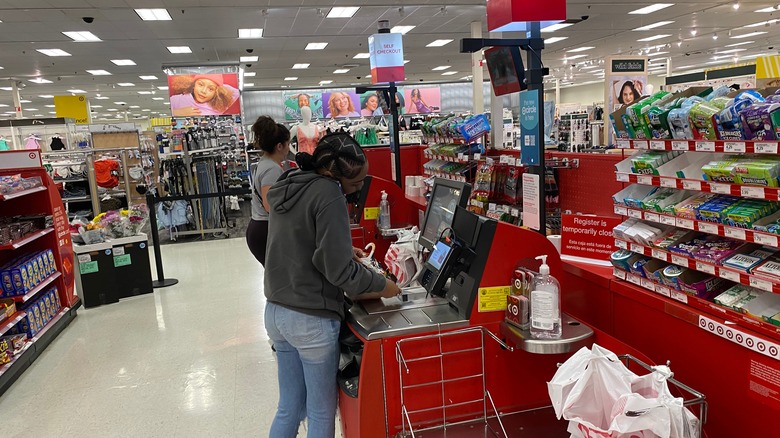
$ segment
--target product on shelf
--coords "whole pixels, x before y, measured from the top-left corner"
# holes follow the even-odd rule
[[[694,220],[699,218],[698,212],[700,207],[717,195],[706,193],[698,193],[682,201],[673,207],[673,214],[679,217]]]
[[[769,247],[759,247],[756,245],[752,245],[752,246],[744,248],[742,253],[732,255],[723,260],[723,266],[743,271],[749,273],[757,266],[776,254],[777,250]],[[749,252],[745,252],[751,248],[756,248]]]
[[[641,200],[641,208],[662,213],[672,212],[675,205],[693,194],[687,191],[667,188],[663,188],[657,191]]]
[[[750,106],[741,112],[741,118],[746,139],[765,140],[776,140],[780,135],[780,104],[776,103],[765,103]]]
[[[35,287],[57,271],[52,250],[45,250],[40,252],[29,254],[16,258],[0,268],[0,277],[2,288],[1,292],[3,297],[10,297],[23,295],[33,290]]]
[[[36,177],[23,178],[20,173],[15,175],[5,176],[0,176],[0,195],[7,195],[19,192],[25,190],[41,186],[43,185],[41,177],[34,176]]]
[[[689,113],[694,139],[698,139],[715,140],[718,122],[718,117],[721,111],[725,108],[728,103],[728,99],[724,98],[716,98],[706,102],[702,102],[698,103],[692,107]]]
[[[703,97],[697,96],[693,96],[683,101],[678,108],[671,110],[668,117],[672,138],[679,139],[692,139],[694,134],[692,129],[689,115],[690,115],[691,110],[696,104],[704,101]]]
[[[4,245],[14,241],[18,240],[35,231],[51,226],[53,217],[40,215],[41,216],[21,216],[10,218],[4,217],[0,217],[0,245]]]
[[[659,167],[680,155],[680,152],[674,151],[669,152],[657,151],[649,151],[633,156],[631,159],[633,173],[640,174],[646,174],[659,175],[658,169]]]
[[[627,112],[630,123],[636,135],[636,138],[653,138],[651,130],[646,117],[646,113],[652,108],[653,104],[669,94],[667,91],[659,91],[652,95],[643,99],[638,102],[633,104],[628,107]]]

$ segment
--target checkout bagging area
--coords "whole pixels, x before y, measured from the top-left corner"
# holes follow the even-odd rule
[[[373,177],[363,192],[359,209],[379,205],[383,191],[391,204],[391,225],[397,229],[419,226],[422,260],[413,285],[402,289],[401,297],[352,302],[347,315],[348,331],[342,329],[342,358],[339,375],[340,393],[339,408],[343,437],[428,437],[451,436],[544,437],[571,436],[570,422],[557,419],[547,382],[552,381],[559,366],[583,347],[599,346],[617,354],[628,367],[649,371],[650,359],[605,332],[559,312],[560,336],[533,336],[527,324],[517,320],[517,308],[507,305],[516,272],[539,273],[544,255],[550,275],[564,279],[560,256],[554,245],[540,233],[474,214],[466,209],[471,189],[468,184],[436,178],[422,221],[421,206],[407,199],[398,185]],[[361,221],[353,226],[354,245],[376,244],[375,258],[382,261],[394,238],[393,230],[379,229],[370,215],[361,215]],[[668,382],[676,397],[681,397],[699,418],[706,416],[704,397],[668,376]],[[565,282],[558,296],[567,294]]]

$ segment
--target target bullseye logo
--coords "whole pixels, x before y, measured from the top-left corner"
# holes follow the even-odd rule
[[[517,305],[512,304],[510,307],[510,310],[513,315],[517,316],[519,313],[519,309]]]
[[[766,346],[764,342],[758,342],[757,347],[757,349],[760,351],[758,352],[763,352],[766,350]]]
[[[711,322],[709,322],[707,327],[710,332],[711,330],[711,332],[715,330],[715,327],[713,323]]]
[[[702,319],[701,321],[700,319],[700,325],[702,328],[706,328],[707,323],[706,320]]]
[[[717,328],[717,333],[722,336],[724,334],[724,330],[723,327],[719,326]]]
[[[742,343],[743,343],[744,339],[742,335],[738,333],[736,336],[736,338],[737,342]]]
[[[769,354],[772,356],[777,356],[778,354],[778,350],[776,346],[771,346],[769,349]]]
[[[30,159],[35,159],[37,158],[37,154],[34,152],[30,152],[29,155],[28,155]]]
[[[755,343],[753,339],[751,338],[747,338],[746,341],[746,345],[751,348],[753,347]]]
[[[726,333],[726,337],[729,339],[733,339],[733,335],[734,336],[732,331],[731,330],[727,330]]]

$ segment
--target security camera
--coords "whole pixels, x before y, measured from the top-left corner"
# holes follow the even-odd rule
[[[248,68],[251,68],[252,66],[252,64],[246,64],[247,69]]]
[[[249,48],[251,49],[246,49],[246,52],[250,54],[253,53],[254,49]]]
[[[362,79],[362,77],[360,76],[356,76],[356,79]]]
[[[94,22],[95,18],[93,17],[82,17],[82,20],[86,23],[90,24]]]
[[[768,50],[773,50],[774,48],[774,46],[770,46],[769,45]]]
[[[582,17],[581,15],[581,20],[583,20],[584,21],[589,19],[589,15],[583,15]]]

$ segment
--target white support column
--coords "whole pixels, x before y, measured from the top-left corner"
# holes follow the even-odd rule
[[[15,111],[16,112],[15,117],[17,119],[23,118],[21,103],[21,98],[19,88],[19,82],[11,80],[12,90],[12,95]]]
[[[672,58],[670,57],[666,59],[667,63],[667,73],[666,71],[667,77],[672,76],[672,72],[673,68],[672,63]]]
[[[561,98],[560,96],[561,92],[560,85],[560,80],[559,78],[555,78],[555,104],[556,108],[558,108],[561,102]]]
[[[495,95],[491,85],[491,97],[490,101],[491,107],[491,144],[494,148],[503,143],[503,98]],[[501,32],[489,32],[489,38],[501,38]]]
[[[472,53],[472,74],[473,100],[472,113],[477,114],[484,113],[483,70],[481,63],[482,57],[482,50]],[[471,23],[471,38],[482,38],[482,21],[475,21]]]

